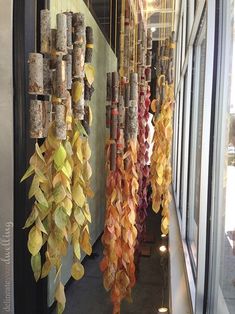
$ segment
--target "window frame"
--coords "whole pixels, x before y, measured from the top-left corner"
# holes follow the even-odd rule
[[[182,152],[178,158],[183,158],[183,163],[184,171],[182,188],[184,189],[182,203],[182,217],[179,212],[179,208],[177,208],[177,213],[182,239],[182,243],[189,290],[193,309],[193,313],[199,314],[203,313],[204,303],[205,272],[207,237],[208,192],[209,156],[211,129],[210,120],[211,114],[213,73],[214,51],[211,47],[214,47],[215,27],[215,1],[198,0],[195,15],[191,11],[190,15],[194,17],[183,64],[180,74],[176,73],[175,95],[177,100],[182,84],[184,80],[186,71],[188,71],[185,110],[185,121],[187,121]],[[192,274],[192,267],[188,248],[186,242],[186,223],[187,219],[186,204],[186,193],[188,185],[188,174],[187,163],[189,148],[189,127],[190,99],[192,80],[192,70],[193,48],[204,11],[204,7],[206,14],[206,57],[205,76],[203,106],[203,130],[202,151],[201,155],[203,156],[201,163],[200,204],[199,226],[198,243],[198,254],[197,281],[194,280]],[[176,173],[178,176],[174,165],[174,174],[173,183],[175,200],[177,200],[177,194],[175,190]],[[185,0],[182,1],[180,16],[181,17],[186,7]],[[175,160],[178,153],[174,143],[173,159]],[[181,20],[179,17],[178,27]]]
[[[211,213],[210,240],[208,270],[209,274],[208,279],[208,300],[206,313],[211,314],[229,314],[229,313],[220,288],[220,265],[221,253],[220,255],[222,225],[221,223],[223,215],[224,199],[224,180],[223,182],[225,168],[223,167],[225,162],[225,153],[227,146],[227,137],[228,133],[227,126],[227,115],[229,108],[229,103],[230,99],[229,92],[229,84],[224,84],[224,78],[229,77],[230,69],[230,54],[232,44],[230,34],[231,21],[226,17],[230,16],[230,5],[227,1],[223,1],[218,14],[219,21],[218,30],[219,35],[218,42],[218,47],[217,66],[216,77],[215,116],[214,133],[212,159],[213,160],[212,173]],[[221,104],[226,104],[222,106]]]

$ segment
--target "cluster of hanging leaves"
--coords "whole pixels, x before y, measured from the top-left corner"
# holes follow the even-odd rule
[[[147,189],[149,174],[148,160],[149,160],[148,152],[149,146],[148,140],[149,134],[149,130],[148,121],[149,117],[150,97],[150,90],[149,85],[146,93],[146,97],[141,103],[141,95],[140,97],[138,111],[138,128],[139,130],[137,139],[139,144],[137,159],[137,167],[139,188],[138,191],[139,201],[137,209],[136,218],[136,225],[138,232],[136,247],[136,255],[138,259],[140,244],[143,240],[143,236],[145,229],[145,222],[147,214],[146,210],[148,206],[147,193]]]
[[[171,194],[169,190],[171,182],[171,160],[172,132],[173,132],[172,127],[173,107],[174,103],[173,90],[173,85],[166,84],[166,93],[165,98],[161,107],[160,113],[156,116],[155,121],[155,129],[153,141],[154,141],[153,153],[151,157],[151,173],[150,177],[152,188],[152,208],[156,213],[162,210],[162,220],[161,229],[162,233],[166,234],[168,233],[169,219],[169,205],[171,201]],[[152,110],[156,113],[156,105],[157,103],[155,99],[151,105]]]
[[[137,195],[138,189],[138,177],[136,171],[137,153],[136,142],[130,141],[127,151],[124,156],[117,155],[117,167],[115,171],[109,171],[106,184],[106,211],[104,231],[102,238],[102,242],[104,246],[104,256],[100,264],[101,271],[104,272],[103,279],[104,286],[106,290],[111,292],[111,299],[114,305],[113,312],[115,314],[120,313],[120,306],[122,299],[126,298],[127,300],[131,301],[131,289],[135,283],[135,275],[134,252],[137,234],[137,230],[135,226],[136,210],[138,199]],[[107,160],[109,160],[110,148],[108,144],[107,153]]]
[[[62,264],[62,257],[67,254],[68,246],[72,243],[74,254],[74,262],[71,269],[71,274],[74,279],[79,280],[84,274],[84,269],[80,261],[81,255],[81,249],[87,254],[91,254],[91,245],[89,239],[89,229],[88,225],[91,221],[91,217],[89,207],[87,201],[87,197],[92,197],[92,192],[89,185],[89,180],[91,176],[91,169],[88,161],[90,157],[91,153],[85,132],[80,122],[74,124],[73,131],[69,132],[66,141],[57,140],[54,134],[54,125],[52,124],[49,129],[48,136],[43,144],[39,147],[37,142],[35,146],[35,152],[30,160],[30,166],[22,178],[21,182],[33,175],[33,177],[28,197],[35,199],[31,212],[25,224],[24,228],[30,228],[28,236],[28,248],[31,255],[31,264],[34,275],[36,281],[47,276],[52,268],[56,268],[56,276],[55,280],[57,283],[55,294],[55,298],[58,305],[58,313],[62,313],[65,307],[65,298],[64,287],[60,279]],[[42,263],[41,250],[45,244],[45,252],[44,263]]]

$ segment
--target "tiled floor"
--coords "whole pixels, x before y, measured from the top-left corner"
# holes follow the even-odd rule
[[[158,249],[161,242],[160,233],[160,216],[153,213],[150,209],[147,222],[147,233],[154,233],[155,242],[150,244],[151,250],[151,257],[141,257],[140,260],[137,282],[132,293],[133,303],[129,304],[124,300],[121,307],[121,314],[150,314],[157,313],[157,308],[162,304],[162,288],[164,284],[164,272],[160,264],[163,261],[159,254],[159,250]],[[66,289],[66,298],[67,298],[65,314],[112,314],[112,306],[109,295],[104,289],[102,281],[102,274],[99,269],[99,263],[102,257],[102,245],[99,239],[93,248],[93,257],[84,259],[85,274],[84,278],[78,282],[73,281]],[[167,286],[165,292],[165,300],[168,300]],[[164,260],[164,265],[167,267],[168,262],[166,258]],[[168,283],[168,277],[166,277],[165,282]],[[166,276],[168,272],[166,268],[165,272]]]

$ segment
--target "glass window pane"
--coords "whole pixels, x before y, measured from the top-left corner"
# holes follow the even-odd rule
[[[191,111],[190,134],[190,140],[189,144],[190,154],[189,163],[188,206],[187,229],[187,242],[189,247],[189,251],[191,255],[195,273],[196,273],[197,257],[197,242],[198,234],[199,214],[200,194],[201,176],[200,178],[201,168],[201,158],[202,138],[203,106],[204,93],[205,73],[206,47],[206,42],[205,21],[202,27],[199,31],[196,42],[194,46],[193,65],[193,81],[192,88]]]
[[[230,84],[229,97],[229,106],[226,119],[226,150],[224,154],[225,158],[225,178],[220,178],[224,181],[223,190],[224,202],[223,207],[219,209],[222,213],[223,218],[220,222],[222,229],[220,236],[221,246],[218,248],[220,253],[219,256],[220,260],[219,265],[220,276],[219,274],[219,289],[216,308],[220,308],[223,304],[224,313],[235,314],[235,206],[234,208],[235,200],[235,36],[234,13],[234,2],[230,0],[230,8],[227,12],[228,16],[228,21],[232,21],[229,32],[231,33],[231,44],[230,65],[229,70],[230,68],[229,78],[227,78],[227,84]],[[220,313],[219,309],[217,313]]]

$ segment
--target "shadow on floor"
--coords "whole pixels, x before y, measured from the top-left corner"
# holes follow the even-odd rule
[[[122,302],[121,310],[121,314],[149,314],[158,313],[157,309],[162,305],[162,287],[169,282],[167,278],[168,273],[167,269],[168,261],[166,257],[164,260],[164,264],[166,268],[164,273],[161,266],[162,259],[159,253],[159,247],[161,243],[160,230],[160,214],[156,215],[152,210],[148,210],[147,227],[147,234],[154,234],[154,243],[148,243],[151,249],[151,257],[141,257],[140,260],[137,276],[137,282],[132,291],[133,304],[125,301]],[[103,286],[102,279],[102,274],[99,269],[99,263],[102,258],[102,244],[99,239],[93,247],[93,253],[92,258],[86,257],[83,263],[85,270],[85,275],[79,282],[72,281],[66,289],[66,308],[64,314],[112,314],[112,306],[109,293],[106,292]],[[165,285],[165,300],[168,301],[168,287]],[[55,310],[51,313],[56,314]],[[165,282],[164,279],[164,275],[165,273]]]

